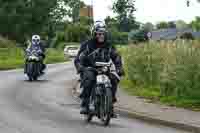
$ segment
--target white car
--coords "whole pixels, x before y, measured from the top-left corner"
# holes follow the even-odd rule
[[[66,46],[64,49],[64,54],[67,56],[72,57],[76,57],[76,55],[77,55],[79,50],[79,46],[74,45],[72,46]]]

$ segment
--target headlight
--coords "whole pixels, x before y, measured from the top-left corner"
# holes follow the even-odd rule
[[[38,61],[39,59],[39,58],[35,56],[31,56],[30,55],[29,60],[34,60]]]
[[[103,72],[107,72],[108,71],[108,67],[103,67],[102,70]]]

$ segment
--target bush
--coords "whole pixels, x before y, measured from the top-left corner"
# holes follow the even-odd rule
[[[4,48],[15,47],[16,45],[16,43],[12,41],[6,39],[0,36],[0,48]]]
[[[0,48],[0,70],[4,70],[11,69],[20,68],[24,66],[24,51],[20,48],[13,47],[11,48]],[[64,58],[64,55],[63,50],[51,49],[47,49],[46,58],[45,62],[49,64],[50,63],[54,63],[68,61],[68,58]]]
[[[129,41],[133,43],[144,42],[148,40],[147,33],[147,31],[145,30],[134,30],[130,32],[129,35]]]
[[[63,50],[52,49],[48,49],[46,53],[47,55],[47,59],[46,57],[45,63],[49,64],[54,63],[67,61],[69,59],[64,58],[64,54]]]
[[[128,33],[126,32],[120,32],[116,30],[112,30],[108,32],[111,34],[108,34],[108,39],[111,43],[116,44],[128,44]]]
[[[122,51],[125,62],[125,67],[127,75],[127,78],[135,87],[144,88],[138,91],[146,93],[144,95],[149,91],[156,90],[159,94],[157,98],[162,98],[162,97],[166,100],[167,97],[171,98],[174,97],[174,99],[179,100],[183,103],[183,99],[190,101],[190,104],[195,101],[195,106],[200,107],[200,82],[199,84],[200,76],[200,44],[196,41],[176,41],[174,42],[166,42],[158,43],[152,42],[148,44],[143,44],[136,46],[129,46],[128,49]],[[182,106],[184,104],[179,104]]]
[[[188,32],[183,33],[180,37],[182,39],[190,40],[194,40],[194,35],[193,37],[192,33]]]
[[[59,48],[63,47],[63,45],[64,43],[69,42],[79,42],[79,43],[84,41],[88,39],[89,39],[90,35],[90,31],[89,26],[87,26],[76,24],[71,24],[67,26],[64,32],[57,32],[56,37],[54,37],[52,41],[50,46],[52,47],[50,48],[55,48],[59,47]],[[62,45],[62,46],[58,46],[61,45]]]
[[[23,51],[19,48],[11,47],[13,48],[0,48],[0,70],[8,69],[12,69],[16,68],[23,67],[24,61],[23,59],[24,55]]]
[[[87,26],[76,24],[72,24],[74,25],[70,25],[66,28],[65,33],[65,41],[70,42],[81,42],[88,39],[90,36],[90,30],[89,26]]]

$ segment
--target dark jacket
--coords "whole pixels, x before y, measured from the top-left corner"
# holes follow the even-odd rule
[[[100,47],[98,47],[96,41],[94,40],[90,40],[81,44],[80,49],[74,61],[74,64],[78,72],[80,72],[82,67],[94,67],[94,63],[97,61],[104,61],[106,62],[110,60],[110,58],[112,59],[113,63],[114,63],[117,70],[122,70],[122,64],[121,57],[117,52],[117,51],[114,47],[107,43]]]
[[[45,57],[45,48],[41,42],[39,45],[36,45],[30,44],[26,50],[28,56],[28,53],[34,50],[36,50],[40,56],[41,55],[44,59]]]

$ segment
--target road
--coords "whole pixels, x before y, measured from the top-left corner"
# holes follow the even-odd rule
[[[0,133],[65,133],[121,133],[187,133],[187,132],[178,130],[173,128],[166,127],[158,125],[149,124],[142,121],[131,119],[121,116],[119,118],[111,120],[111,125],[108,127],[103,127],[101,123],[96,119],[90,124],[85,123],[82,117],[79,113],[79,106],[72,97],[71,92],[71,86],[75,73],[72,63],[67,63],[63,64],[49,65],[48,67],[47,74],[38,81],[29,83],[24,75],[22,70],[18,70],[6,71],[0,72]]]

